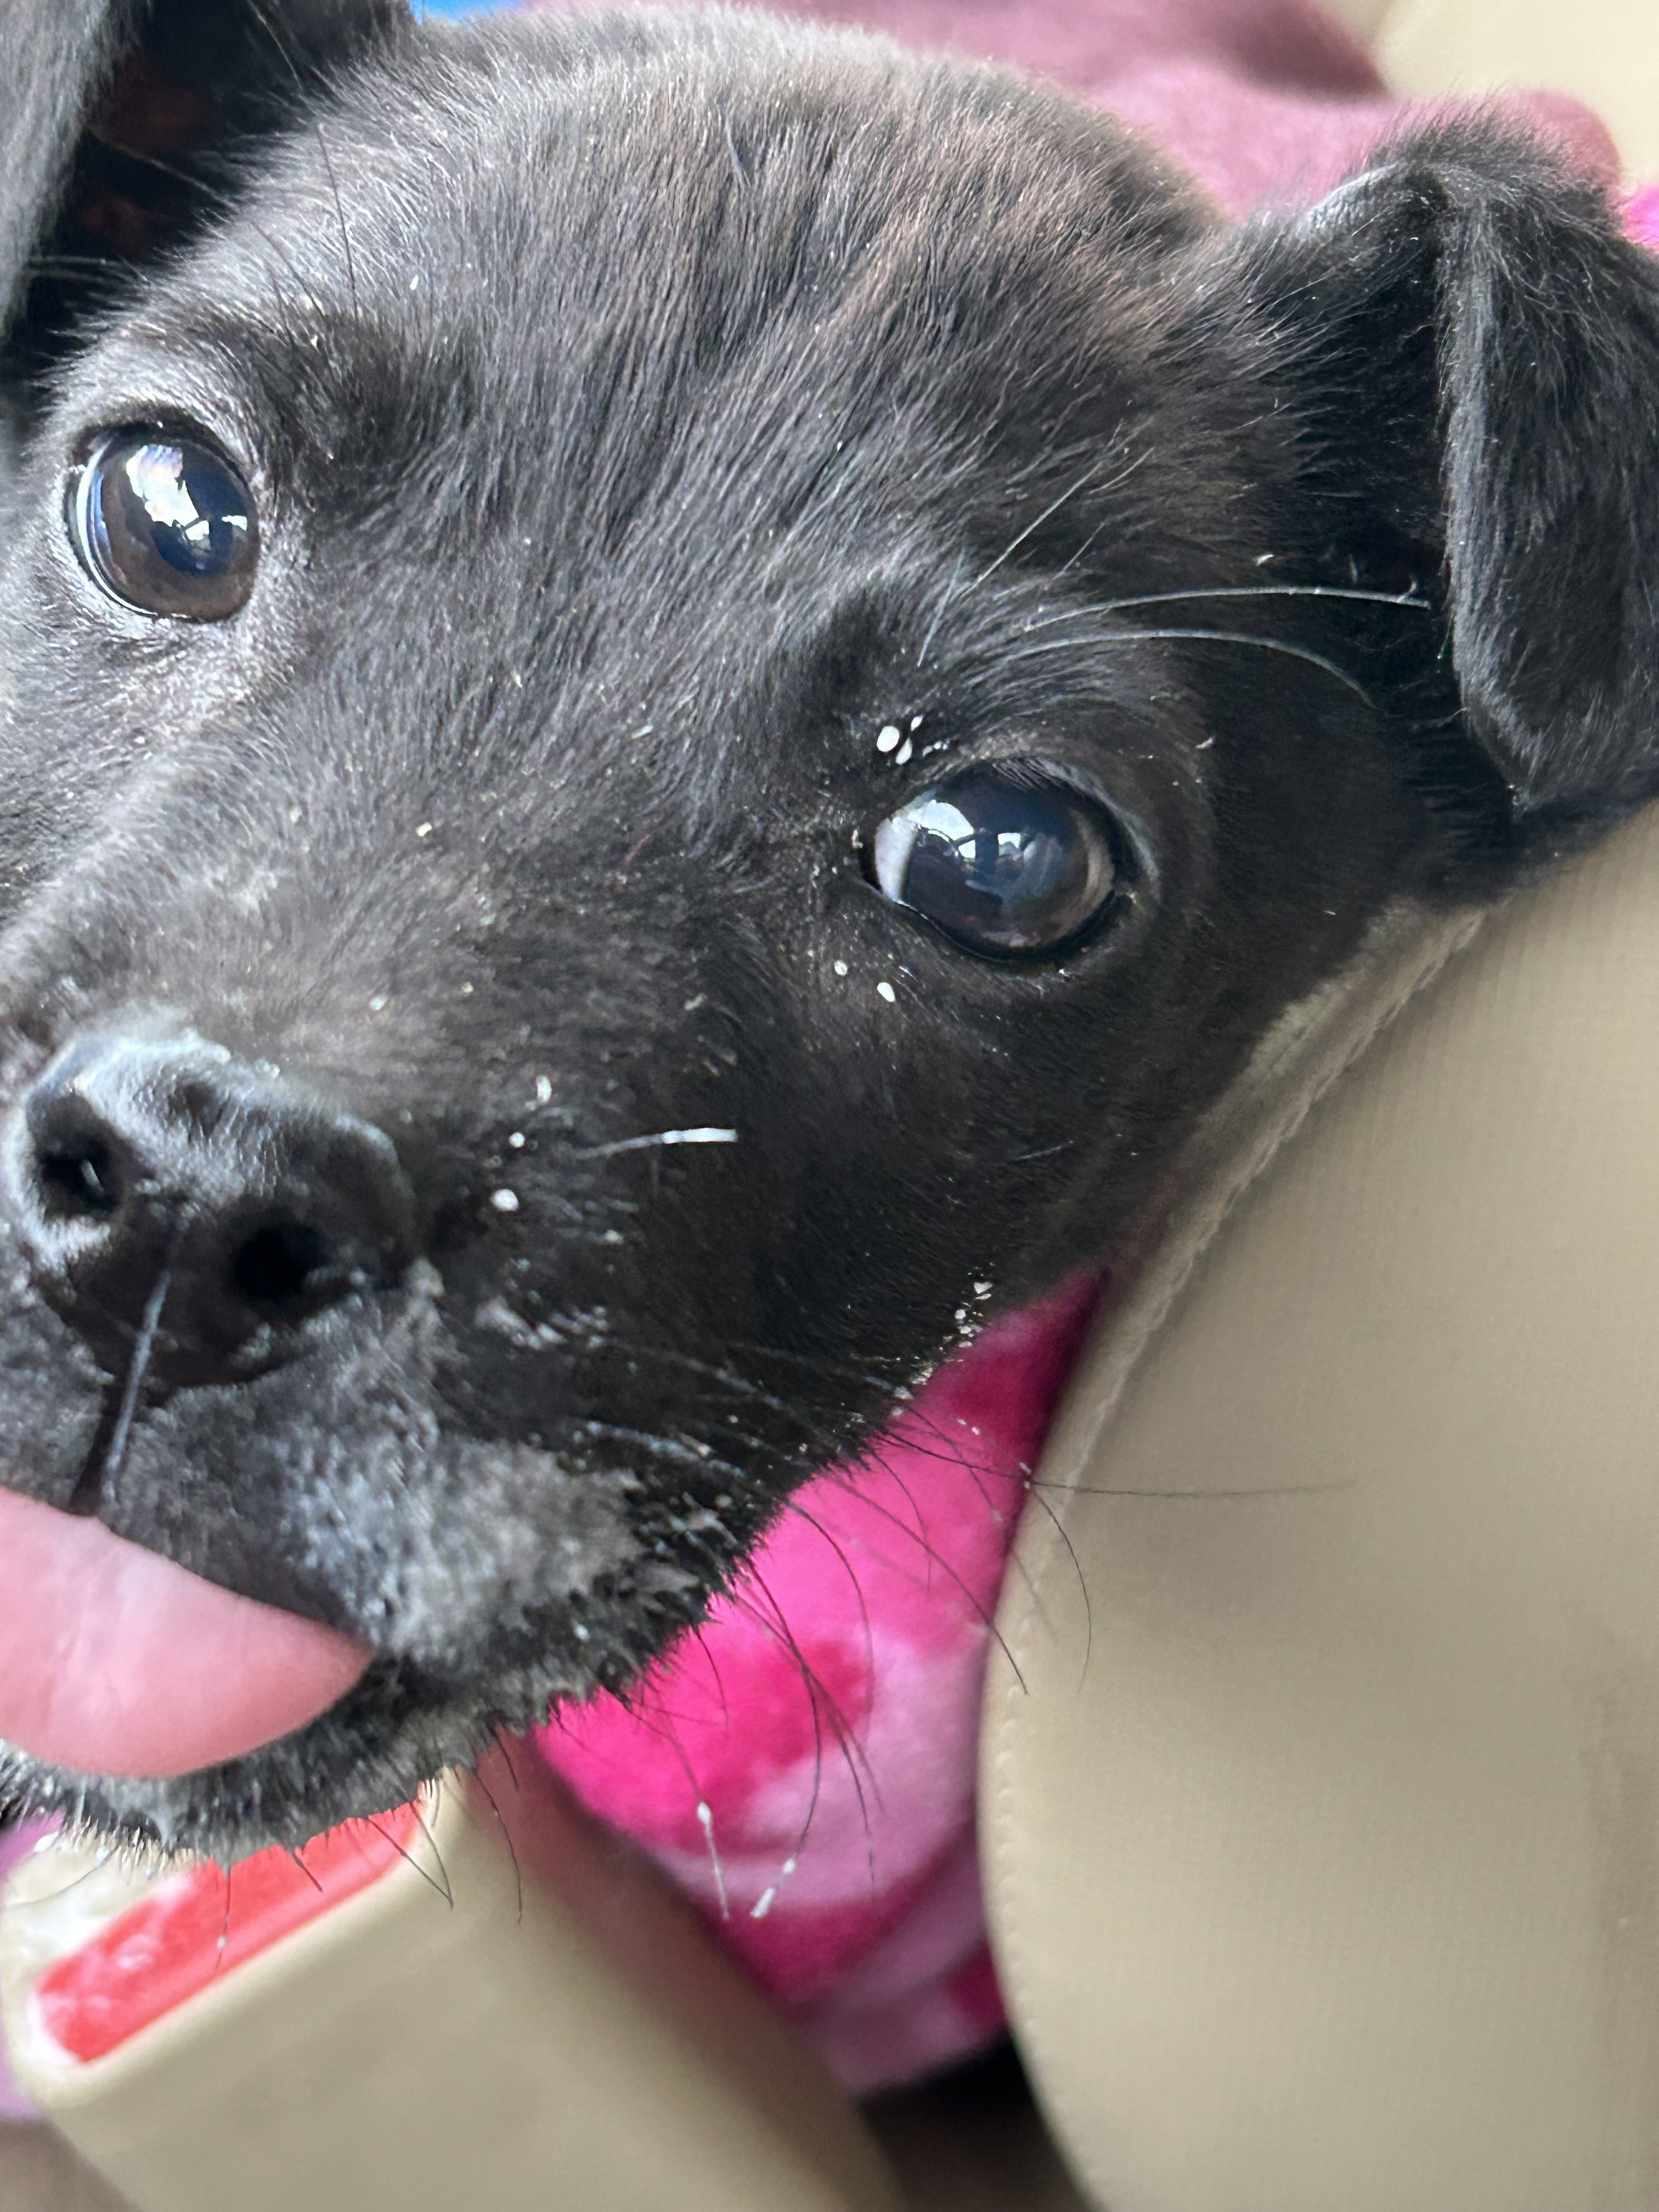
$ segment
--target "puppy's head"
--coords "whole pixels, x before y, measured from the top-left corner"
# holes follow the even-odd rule
[[[1307,218],[1233,233],[1109,122],[995,75],[732,15],[421,31],[374,0],[276,8],[158,0],[142,44],[30,29],[2,216],[13,243],[0,668],[0,1482],[208,1580],[354,1638],[367,1668],[330,1710],[273,1744],[190,1774],[81,1773],[0,1750],[14,1799],[228,1854],[380,1807],[557,1698],[627,1683],[702,1607],[798,1480],[868,1436],[963,1327],[1110,1255],[1146,1215],[1185,1135],[1280,1010],[1340,967],[1386,904],[1485,891],[1647,794],[1656,538],[1655,280],[1594,196],[1535,153],[1468,130],[1407,144]]]

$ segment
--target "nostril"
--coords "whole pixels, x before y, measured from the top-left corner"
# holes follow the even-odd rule
[[[233,1256],[231,1273],[236,1290],[247,1303],[278,1311],[294,1309],[315,1298],[337,1260],[334,1245],[319,1231],[299,1222],[277,1222],[259,1229],[243,1242]]]
[[[114,1213],[120,1201],[121,1191],[117,1170],[109,1147],[89,1134],[57,1146],[41,1146],[36,1155],[36,1168],[45,1210],[50,1218],[63,1221],[103,1218]]]

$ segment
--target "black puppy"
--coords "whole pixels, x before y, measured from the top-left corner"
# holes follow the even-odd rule
[[[976,1314],[1010,1309],[1123,1248],[1154,1208],[1184,1139],[1281,1010],[1344,966],[1386,906],[1484,896],[1628,811],[1659,779],[1651,700],[1659,608],[1659,278],[1596,195],[1528,148],[1472,127],[1409,142],[1304,219],[1233,230],[1110,121],[995,73],[725,13],[416,28],[390,0],[33,0],[15,11],[0,167],[7,433],[0,578],[0,1485],[81,1514],[213,1581],[349,1632],[375,1655],[355,1689],[300,1732],[216,1770],[161,1781],[70,1774],[0,1747],[0,1796],[228,1855],[385,1806],[558,1698],[627,1682],[701,1608],[801,1478],[857,1446]]]

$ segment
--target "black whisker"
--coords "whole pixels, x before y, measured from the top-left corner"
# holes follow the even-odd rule
[[[366,1825],[374,1829],[397,1853],[453,1910],[454,1902],[453,1893],[447,1886],[447,1872],[442,1884],[434,1878],[376,1818],[366,1817]]]
[[[304,81],[296,57],[258,0],[247,0],[248,11],[292,77],[296,89],[303,89]]]
[[[1026,1482],[1027,1493],[1048,1516],[1054,1528],[1066,1549],[1076,1576],[1085,1613],[1085,1647],[1079,1679],[1079,1687],[1086,1679],[1092,1650],[1093,1625],[1092,1607],[1088,1587],[1076,1549],[1055,1508],[1042,1492],[1042,1487],[1033,1480]],[[1028,1590],[1036,1602],[1036,1589],[1022,1566]],[[1018,1558],[1017,1549],[1010,1557]]]
[[[1175,1490],[1109,1486],[1086,1486],[1070,1483],[1030,1484],[1033,1492],[1049,1489],[1057,1494],[1173,1502],[1206,1502],[1212,1500],[1235,1502],[1346,1493],[1361,1487],[1356,1480],[1347,1479],[1326,1482],[1279,1485],[1250,1488]]]
[[[1102,463],[1095,459],[1085,471],[1012,539],[986,568],[973,579],[968,589],[975,590],[984,583],[1076,495],[1098,477]]]
[[[354,259],[343,204],[334,168],[320,118],[315,123],[316,136],[323,158],[335,207],[343,251],[349,293],[354,315],[361,315]]]
[[[859,1492],[860,1502],[917,1543],[932,1562],[936,1563],[963,1598],[974,1617],[997,1644],[1024,1689],[1024,1677],[994,1618],[969,1586],[958,1570],[933,1546],[920,1539],[890,1508],[884,1507],[866,1492]],[[850,1476],[844,1479],[850,1486]]]
[[[859,1608],[866,1662],[866,1681],[873,1690],[875,1677],[875,1666],[873,1628],[860,1578],[843,1546],[830,1533],[819,1518],[801,1504],[797,1496],[784,1500],[785,1510],[810,1528],[828,1545],[848,1581]]]
[[[880,1793],[866,1757],[836,1700],[806,1658],[787,1621],[775,1595],[760,1574],[751,1565],[744,1577],[748,1584],[760,1589],[770,1610],[771,1618],[750,1603],[748,1607],[750,1618],[774,1635],[800,1672],[815,1717],[821,1710],[828,1719],[855,1795],[865,1833],[868,1873],[872,1893],[876,1886],[870,1806],[872,1798],[879,1805]]]
[[[474,1766],[471,1771],[471,1779],[488,1803],[507,1845],[515,1879],[516,1909],[515,1918],[521,1924],[523,1917],[524,1894],[522,1875],[512,1833],[501,1814],[496,1799]]]

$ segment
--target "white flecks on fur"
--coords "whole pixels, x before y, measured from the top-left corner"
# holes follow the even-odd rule
[[[551,1102],[554,1094],[552,1083],[548,1077],[543,1075],[537,1078],[535,1086],[537,1103],[546,1104]]]
[[[516,1193],[510,1188],[501,1188],[491,1193],[490,1204],[495,1210],[504,1214],[513,1214],[520,1210],[520,1200]]]
[[[508,1146],[517,1151],[525,1148],[526,1141],[526,1134],[520,1131],[514,1131],[508,1135],[507,1141]]]
[[[890,1005],[896,1002],[896,994],[893,986],[884,979],[878,983],[876,988],[878,994]]]
[[[909,730],[913,733],[920,730],[924,720],[924,715],[919,713],[911,718],[909,724]]]
[[[901,766],[907,765],[913,756],[914,749],[911,738],[907,735],[894,757],[896,764]]]
[[[416,838],[423,840],[433,833],[434,825],[429,820],[417,825],[415,831]]]
[[[839,977],[847,977],[849,973],[848,963],[837,957],[833,963],[833,971]]]
[[[684,1002],[682,1011],[688,1014],[697,1012],[708,1003],[707,994],[700,994]]]
[[[573,1625],[573,1635],[577,1641],[583,1643],[589,1642],[591,1636],[591,1631],[585,1624],[576,1623]]]
[[[507,1338],[521,1350],[542,1350],[559,1346],[566,1340],[559,1331],[544,1322],[532,1326],[500,1297],[493,1298],[479,1307],[474,1316],[476,1326]]]
[[[376,994],[369,999],[368,1002],[369,1009],[372,1012],[379,1013],[384,1012],[388,1003],[387,998],[383,994]]]
[[[892,753],[899,747],[901,741],[901,732],[896,725],[889,724],[883,726],[876,738],[876,750],[884,755]]]
[[[972,1287],[973,1294],[976,1299],[990,1297],[994,1285],[989,1280],[974,1281]]]

